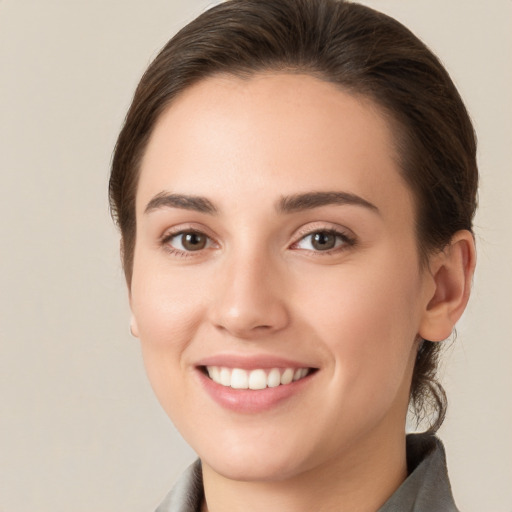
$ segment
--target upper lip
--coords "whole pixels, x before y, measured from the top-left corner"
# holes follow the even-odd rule
[[[257,369],[284,368],[315,368],[307,363],[276,356],[268,355],[253,355],[219,354],[200,359],[196,364],[198,367],[213,366],[244,369],[248,370]]]

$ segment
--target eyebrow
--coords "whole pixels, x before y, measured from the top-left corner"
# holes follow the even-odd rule
[[[157,209],[164,208],[177,208],[196,211],[201,213],[212,214],[217,214],[218,212],[217,208],[213,205],[211,201],[204,197],[180,194],[173,194],[165,192],[161,192],[152,198],[146,206],[144,213],[148,213]]]
[[[373,204],[359,196],[348,192],[329,191],[327,192],[312,192],[300,194],[296,194],[289,196],[283,196],[278,203],[277,210],[283,213],[290,213],[302,211],[328,205],[351,205],[360,206],[379,213],[379,209]]]
[[[378,207],[357,195],[346,192],[338,192],[330,191],[328,192],[311,192],[281,197],[276,206],[276,210],[281,213],[291,213],[303,211],[329,205],[351,205],[360,206],[379,213]],[[146,206],[144,213],[148,213],[161,208],[177,208],[195,211],[212,215],[218,214],[219,211],[211,201],[205,197],[199,196],[161,192],[153,197]]]

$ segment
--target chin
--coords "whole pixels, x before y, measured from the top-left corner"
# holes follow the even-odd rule
[[[288,460],[284,458],[268,458],[265,460],[251,460],[246,457],[241,457],[237,459],[217,458],[213,459],[207,458],[201,458],[202,462],[207,465],[218,474],[230,480],[241,481],[262,482],[281,481],[294,476],[304,471],[303,464],[296,460]]]
[[[283,480],[302,472],[307,469],[309,457],[305,450],[297,449],[304,443],[287,443],[280,439],[253,439],[247,442],[238,442],[228,436],[223,442],[218,442],[213,446],[198,447],[197,452],[203,463],[208,466],[219,475],[232,480],[241,481],[274,481]],[[264,433],[262,437],[266,437]]]

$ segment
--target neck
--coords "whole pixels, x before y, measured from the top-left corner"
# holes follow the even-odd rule
[[[338,455],[320,466],[304,471],[285,480],[275,481],[236,481],[223,477],[203,462],[203,476],[206,500],[203,506],[203,512],[218,512],[228,510],[235,512],[266,512],[270,510],[279,510],[283,512],[308,512],[312,510],[327,512],[376,512],[407,477],[405,442],[405,432],[393,437],[362,440],[357,443],[357,449],[349,449],[342,456]]]

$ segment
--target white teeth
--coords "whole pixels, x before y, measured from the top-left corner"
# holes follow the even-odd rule
[[[261,389],[265,389],[267,386],[267,377],[264,370],[258,370],[250,371],[249,380],[249,389],[257,390]]]
[[[279,369],[275,368],[274,367],[269,373],[267,377],[267,383],[268,387],[276,387],[280,385],[281,383],[281,375]]]
[[[231,387],[235,389],[247,389],[249,386],[249,379],[246,370],[236,368],[232,370],[231,377]]]
[[[227,368],[221,368],[219,374],[220,372],[219,379],[219,383],[223,385],[224,386],[230,386],[231,384],[231,373],[229,369]],[[211,374],[210,377],[212,377]]]
[[[303,378],[309,373],[309,368],[300,368],[296,369],[290,368],[283,369],[275,368],[268,370],[261,369],[247,370],[236,368],[231,369],[226,367],[210,366],[206,366],[207,372],[210,378],[218,384],[235,389],[243,389],[260,390],[269,387],[276,387],[280,385],[285,385]]]
[[[207,370],[211,373],[212,377],[212,381],[213,380],[217,382],[220,382],[220,371],[218,367],[211,367]]]
[[[294,374],[294,370],[290,368],[287,368],[283,373],[281,376],[281,384],[284,385],[291,383],[293,379]]]

